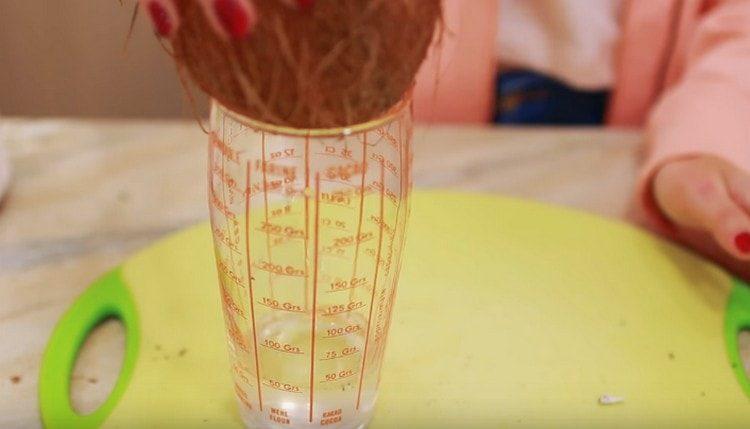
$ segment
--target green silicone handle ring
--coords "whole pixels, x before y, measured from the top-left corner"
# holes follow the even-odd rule
[[[727,351],[732,368],[744,392],[750,397],[750,379],[745,371],[743,362],[739,350],[738,335],[741,331],[750,330],[750,286],[736,279],[734,286],[728,300],[725,319],[725,334],[727,347]]]
[[[120,269],[115,269],[99,279],[84,292],[64,315],[54,330],[49,341],[42,360],[39,382],[39,396],[41,416],[45,427],[51,429],[65,428],[90,429],[100,427],[122,396],[133,373],[138,352],[139,342],[138,318],[133,299],[123,281]],[[100,407],[90,414],[80,415],[72,409],[69,396],[70,378],[79,350],[92,329],[104,320],[111,317],[121,320],[126,330],[126,348],[123,364],[117,381],[110,395]]]

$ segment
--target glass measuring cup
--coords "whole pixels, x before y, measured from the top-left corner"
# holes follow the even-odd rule
[[[362,428],[372,417],[393,306],[409,209],[412,120],[410,100],[406,99],[379,120],[347,128],[301,130],[268,125],[237,115],[214,101],[212,105],[208,171],[210,216],[236,395],[245,425],[255,428],[307,427]]]

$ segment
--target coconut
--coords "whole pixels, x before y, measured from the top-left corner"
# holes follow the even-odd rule
[[[250,118],[272,124],[300,128],[325,128],[345,126],[366,122],[381,115],[398,102],[412,85],[416,73],[426,54],[441,14],[440,0],[318,0],[312,8],[292,9],[279,0],[253,0],[258,13],[258,20],[249,36],[241,41],[226,40],[213,32],[198,2],[191,0],[175,0],[182,22],[171,41],[175,60],[180,68],[188,71],[194,82],[204,91],[226,107]]]

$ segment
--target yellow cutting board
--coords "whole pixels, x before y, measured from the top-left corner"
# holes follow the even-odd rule
[[[632,227],[574,211],[503,198],[449,193],[415,193],[406,254],[373,428],[414,427],[602,427],[750,427],[750,384],[744,375],[737,351],[736,332],[750,328],[750,291],[716,267]],[[43,420],[48,428],[241,427],[234,400],[209,227],[201,224],[172,236],[140,252],[94,284],[63,317],[47,346],[40,377],[40,401]],[[68,405],[69,375],[78,349],[96,322],[113,315],[124,320],[127,332],[126,362],[113,393],[99,410],[87,416],[77,416]],[[623,402],[613,405],[599,405],[601,395],[622,396]]]

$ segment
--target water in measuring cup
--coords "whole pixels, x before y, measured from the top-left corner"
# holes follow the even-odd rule
[[[337,317],[319,325],[319,334],[323,337],[320,341],[325,341],[328,352],[317,353],[315,373],[322,375],[323,380],[314,380],[314,421],[309,423],[310,356],[300,351],[309,346],[310,338],[310,322],[308,318],[291,315],[270,318],[259,322],[259,335],[263,338],[274,338],[274,340],[259,340],[263,347],[259,351],[260,371],[265,374],[261,382],[264,386],[263,400],[267,411],[262,414],[252,412],[246,407],[241,407],[243,420],[248,427],[264,427],[283,428],[293,426],[336,428],[359,428],[369,421],[374,408],[376,390],[369,388],[361,392],[360,406],[357,411],[355,400],[360,377],[358,373],[365,342],[363,329],[347,333],[346,327],[361,326],[364,320],[356,316]],[[255,388],[248,382],[241,387],[244,392],[253,392]]]

